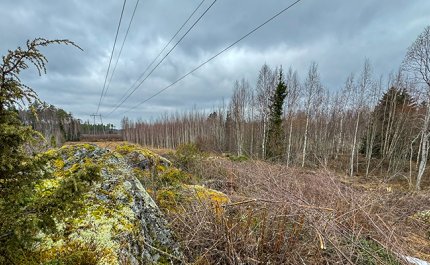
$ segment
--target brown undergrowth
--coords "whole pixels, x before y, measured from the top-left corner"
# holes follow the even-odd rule
[[[402,255],[409,255],[428,260],[429,246],[429,226],[413,217],[415,213],[428,207],[428,196],[425,192],[412,194],[401,192],[394,192],[390,189],[370,190],[357,188],[343,181],[333,173],[321,170],[313,171],[291,168],[259,161],[247,161],[237,162],[218,157],[194,157],[192,165],[188,170],[199,177],[207,187],[222,191],[230,197],[231,202],[217,207],[197,202],[188,206],[187,210],[169,214],[170,221],[177,233],[189,262],[195,264],[403,264]]]

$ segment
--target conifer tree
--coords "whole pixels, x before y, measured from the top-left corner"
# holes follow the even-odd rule
[[[35,230],[33,228],[41,223],[25,217],[27,213],[25,206],[31,196],[32,185],[41,177],[43,164],[30,147],[36,142],[43,142],[41,135],[28,126],[24,126],[20,120],[16,108],[20,104],[33,102],[38,100],[36,93],[29,87],[22,83],[19,77],[21,71],[27,69],[30,65],[34,65],[40,75],[46,72],[47,60],[38,48],[54,44],[63,44],[77,46],[73,42],[66,40],[48,40],[39,38],[32,41],[27,41],[25,48],[19,47],[3,56],[0,65],[0,264],[13,264],[11,256],[17,254],[15,250],[24,248],[32,244]]]
[[[278,80],[276,88],[274,94],[270,97],[269,116],[268,144],[266,158],[276,160],[280,159],[283,153],[283,137],[284,133],[283,130],[282,121],[283,107],[285,99],[287,95],[287,87],[284,78],[282,68],[281,68],[278,75]]]

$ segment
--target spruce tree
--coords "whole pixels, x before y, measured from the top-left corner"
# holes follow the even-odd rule
[[[279,160],[283,153],[283,137],[284,133],[282,125],[282,118],[284,102],[287,95],[287,87],[284,78],[282,68],[281,68],[278,75],[278,79],[276,88],[273,94],[270,99],[269,112],[269,120],[268,139],[267,137],[268,142],[266,158],[274,160]]]

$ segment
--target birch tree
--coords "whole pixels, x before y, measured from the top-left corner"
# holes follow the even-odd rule
[[[269,111],[270,98],[273,93],[275,85],[276,76],[267,64],[264,64],[259,72],[259,75],[257,80],[256,89],[256,99],[257,109],[261,122],[262,129],[261,136],[261,156],[263,159],[265,158],[267,141],[267,130]]]
[[[425,91],[426,109],[423,119],[420,137],[421,135],[421,145],[420,143],[421,156],[418,158],[419,164],[415,187],[418,191],[421,187],[422,178],[425,171],[428,158],[430,130],[430,26],[427,26],[410,47],[409,47],[403,62],[403,68],[413,75],[418,82],[423,83],[423,87]]]
[[[246,119],[246,113],[247,105],[249,101],[249,93],[250,88],[249,84],[246,80],[242,79],[240,82],[236,81],[234,86],[234,90],[231,102],[231,111],[235,126],[235,134],[237,155],[239,156],[243,155],[244,139],[244,135],[245,131],[244,131]]]
[[[292,144],[293,126],[293,116],[296,109],[300,94],[300,85],[298,76],[297,71],[293,71],[290,66],[286,79],[286,84],[288,89],[287,100],[287,110],[289,123],[288,134],[286,156],[286,164],[288,168],[291,160],[291,148]]]
[[[320,94],[322,90],[322,87],[318,70],[318,66],[316,62],[312,62],[309,68],[308,72],[307,77],[304,84],[304,89],[305,111],[306,118],[305,129],[303,138],[302,161],[301,165],[303,168],[305,164],[307,147],[309,124],[311,116],[311,108],[318,94]]]

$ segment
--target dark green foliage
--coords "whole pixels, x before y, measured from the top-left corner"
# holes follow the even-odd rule
[[[279,75],[277,85],[274,94],[270,97],[269,115],[269,119],[267,141],[267,149],[266,158],[271,159],[279,160],[283,153],[283,144],[284,140],[283,136],[284,134],[282,126],[282,117],[283,111],[284,101],[287,95],[287,87],[283,75],[282,68],[280,68]]]
[[[110,134],[115,133],[118,131],[113,124],[98,124],[94,125],[89,123],[91,122],[87,121],[85,122],[86,123],[80,124],[80,133],[83,134],[95,134],[93,133],[100,134],[104,133],[106,134]]]
[[[34,227],[45,220],[46,214],[36,218],[28,217],[35,213],[27,207],[32,195],[32,187],[41,176],[42,168],[45,161],[37,157],[32,150],[34,144],[41,141],[42,136],[29,127],[22,124],[15,109],[16,106],[22,103],[30,103],[37,100],[37,95],[31,88],[22,83],[19,77],[21,71],[27,69],[30,65],[34,65],[39,74],[45,73],[47,60],[38,48],[54,44],[60,44],[73,45],[77,47],[74,43],[67,40],[48,40],[39,38],[32,41],[28,41],[24,49],[20,47],[13,51],[9,51],[2,59],[0,66],[0,192],[0,264],[9,263],[13,264],[11,255],[23,255],[23,249],[33,243]],[[14,263],[23,264],[18,262]]]

